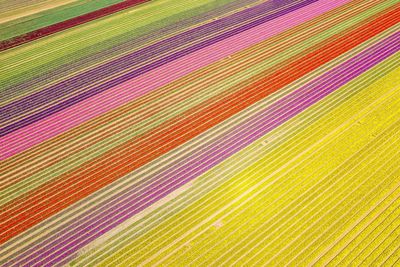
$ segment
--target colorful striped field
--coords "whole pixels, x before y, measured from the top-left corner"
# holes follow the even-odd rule
[[[400,0],[125,0],[20,0],[0,1],[0,266],[370,266],[400,266]]]

